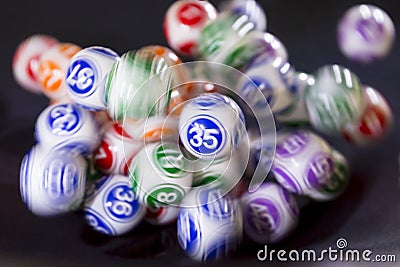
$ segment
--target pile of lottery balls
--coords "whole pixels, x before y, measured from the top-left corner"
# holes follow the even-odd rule
[[[278,38],[267,31],[266,14],[256,1],[227,1],[217,10],[209,1],[177,0],[166,12],[164,23],[165,36],[170,48],[157,45],[144,47],[119,55],[111,49],[99,46],[82,48],[75,44],[63,42],[46,35],[33,35],[22,42],[16,50],[12,66],[15,78],[21,87],[34,93],[47,95],[51,103],[37,118],[35,129],[36,143],[22,160],[20,172],[20,190],[23,202],[32,213],[39,216],[55,216],[82,209],[86,220],[93,229],[106,235],[117,236],[129,232],[144,220],[153,225],[177,224],[177,240],[189,257],[201,261],[221,259],[237,249],[243,237],[261,244],[277,243],[294,231],[299,219],[298,194],[316,201],[331,201],[344,191],[349,180],[349,167],[345,157],[318,134],[342,136],[353,144],[363,146],[379,141],[390,131],[392,120],[390,107],[381,93],[370,86],[362,84],[356,74],[341,65],[324,65],[311,74],[296,72],[288,60],[288,53]],[[393,22],[385,11],[372,5],[357,5],[349,9],[339,22],[337,35],[339,48],[347,57],[362,63],[372,63],[388,55],[395,38]],[[187,69],[178,55],[235,68],[251,80],[251,84],[239,82],[234,94],[225,93],[211,82],[186,82],[185,78],[192,69]],[[251,103],[257,92],[263,96],[256,104],[270,111],[279,130],[276,134],[264,135],[245,123],[253,118],[241,102]],[[253,190],[247,188],[256,168],[265,169],[265,181]],[[144,86],[151,79],[153,86]]]

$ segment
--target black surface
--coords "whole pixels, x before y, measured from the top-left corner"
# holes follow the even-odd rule
[[[33,144],[33,127],[36,117],[47,104],[45,97],[33,95],[21,89],[13,79],[11,71],[12,56],[17,45],[25,38],[35,33],[45,33],[64,41],[72,42],[84,47],[92,45],[107,46],[120,53],[150,44],[165,44],[162,29],[163,15],[172,0],[108,1],[19,1],[3,2],[0,9],[1,48],[0,67],[0,202],[0,266],[181,266],[196,265],[181,252],[176,243],[174,226],[160,229],[143,226],[128,236],[117,238],[106,238],[96,235],[85,226],[83,216],[78,213],[56,218],[41,218],[31,215],[20,199],[18,183],[20,163],[24,154]],[[400,262],[399,169],[399,126],[395,124],[392,134],[379,145],[369,149],[357,149],[337,139],[329,138],[330,142],[346,155],[350,162],[352,170],[352,180],[346,193],[336,201],[324,204],[311,204],[301,210],[300,224],[296,233],[281,246],[287,249],[303,248],[325,249],[330,246],[334,247],[338,237],[346,238],[351,248],[370,249],[375,253],[396,254]],[[309,72],[324,64],[339,63],[348,67],[358,74],[363,82],[381,90],[391,105],[396,119],[400,114],[399,90],[400,78],[400,45],[398,41],[387,59],[366,66],[351,62],[342,56],[336,45],[336,23],[346,8],[360,1],[329,0],[319,1],[260,0],[268,14],[268,27],[270,32],[278,36],[288,49],[291,63],[299,70]],[[257,263],[256,253],[262,246],[244,244],[239,252],[231,259],[223,261],[217,265],[243,266],[268,263]],[[399,0],[369,1],[377,4],[388,11],[399,28],[400,8]],[[149,249],[154,242],[157,247]]]

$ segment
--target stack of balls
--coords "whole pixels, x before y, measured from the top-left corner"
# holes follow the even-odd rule
[[[43,93],[50,98],[50,105],[38,116],[35,128],[36,143],[23,159],[20,174],[20,190],[23,201],[32,213],[39,216],[55,216],[82,209],[89,225],[95,230],[107,235],[118,236],[129,232],[144,220],[153,225],[164,225],[176,222],[179,244],[189,257],[201,261],[218,260],[238,249],[244,235],[249,240],[263,244],[278,243],[295,230],[300,213],[295,195],[301,195],[317,201],[331,201],[341,195],[349,181],[349,168],[346,158],[318,134],[339,135],[358,145],[368,145],[384,137],[391,129],[392,113],[383,95],[373,88],[362,84],[354,73],[341,65],[325,65],[311,74],[296,72],[288,60],[288,53],[278,38],[267,31],[267,16],[257,2],[233,0],[222,5],[219,13],[209,1],[178,0],[167,10],[164,23],[165,36],[171,49],[161,46],[148,46],[119,55],[111,49],[99,46],[83,48],[69,43],[62,43],[50,36],[34,35],[25,40],[16,50],[13,65],[14,78],[24,88],[35,93]],[[381,9],[367,4],[350,8],[338,26],[339,47],[346,56],[362,62],[372,62],[388,54],[394,39],[394,26],[389,16]],[[186,68],[177,53],[186,57],[224,64],[245,73],[235,83],[235,94],[227,93],[211,82],[186,82],[192,69]],[[243,103],[251,103],[258,92],[263,96],[259,105],[269,108],[281,130],[276,135],[266,136],[247,122],[252,118]],[[271,171],[267,181],[257,185],[255,190],[246,190],[255,170],[255,165]]]

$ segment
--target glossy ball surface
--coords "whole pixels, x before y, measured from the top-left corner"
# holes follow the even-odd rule
[[[198,44],[202,28],[208,23],[217,18],[217,12],[214,6],[207,1],[189,0],[180,0],[174,2],[168,9],[164,19],[164,33],[168,43],[171,48],[181,54],[186,56],[190,56],[194,57],[198,55]]]
[[[99,127],[89,110],[84,109],[74,104],[70,104],[59,104],[51,105],[41,112],[36,122],[35,129],[35,137],[40,146],[48,150],[55,149],[68,149],[82,154],[87,155],[94,151],[99,145],[101,138],[99,134]]]
[[[369,63],[385,57],[390,51],[394,43],[396,31],[393,21],[385,11],[378,7],[371,5],[362,4],[354,6],[347,10],[339,22],[337,31],[339,48],[345,56],[353,60],[364,63]]]
[[[111,174],[118,174],[127,175],[130,162],[133,158],[140,150],[143,146],[145,144],[141,141],[131,137],[125,130],[121,124],[115,122],[113,123],[109,123],[105,128],[105,132],[101,141],[100,145],[97,149],[94,154],[94,161],[96,165],[99,169],[105,173]]]
[[[146,209],[139,202],[137,196],[133,190],[128,177],[120,175],[112,175],[110,176],[106,176],[96,182],[89,190],[85,199],[84,208],[84,212],[86,221],[94,230],[107,235],[116,236],[124,234],[130,231],[141,222],[145,215]]]
[[[242,110],[235,101],[228,97],[218,93],[207,93],[199,96],[188,101],[183,110],[179,119],[180,140],[182,141],[183,145],[189,153],[197,158],[211,158],[215,157],[218,158],[229,157],[234,149],[238,146],[245,132],[246,128],[244,116]]]
[[[178,240],[181,247],[190,258],[199,261],[213,261],[221,259],[236,250],[242,238],[242,219],[240,207],[236,201],[224,195],[224,190],[211,187],[204,187],[200,188],[195,188],[187,195],[182,203],[179,213],[177,224]]]
[[[105,85],[107,76],[111,69],[114,63],[120,59],[118,54],[108,48],[95,46],[84,49],[75,54],[69,62],[66,73],[65,80],[69,97],[76,103],[87,109],[94,110],[106,110],[105,99]]]
[[[246,192],[241,196],[240,200],[243,213],[243,221],[244,233],[253,241],[262,244],[270,244],[279,242],[290,234],[294,230],[298,223],[299,217],[299,211],[296,200],[290,193],[277,184],[271,183],[264,183],[255,191],[251,193]]]
[[[129,175],[135,191],[138,195],[140,202],[146,206],[152,208],[156,208],[162,206],[175,206],[179,204],[183,198],[191,188],[193,178],[191,173],[186,171],[188,168],[187,163],[177,144],[168,142],[160,143],[147,143],[133,159],[129,168]]]
[[[317,135],[305,130],[299,130],[290,133],[284,138],[282,142],[278,142],[276,150],[275,157],[272,167],[272,173],[280,184],[286,189],[292,192],[302,195],[310,195],[311,192],[318,190],[330,181],[334,170],[334,160],[332,154],[332,148],[327,142]]]
[[[310,117],[311,124],[318,130],[327,134],[338,134],[347,123],[352,123],[360,119],[365,109],[365,105],[364,94],[358,77],[348,69],[337,65],[326,65],[317,70],[314,74],[314,82],[307,86],[305,93],[306,106]]]
[[[13,74],[15,79],[20,86],[29,91],[35,93],[42,93],[41,87],[37,81],[37,74],[39,66],[39,60],[41,55],[53,46],[58,43],[58,40],[48,35],[37,34],[29,37],[19,44],[16,50],[13,58],[12,67]]]
[[[26,155],[22,162],[20,170],[20,191],[23,202],[32,213],[39,216],[52,216],[64,214],[79,209],[83,199],[85,191],[86,169],[86,163],[83,157],[78,154],[65,150],[45,150],[39,146],[34,146]]]

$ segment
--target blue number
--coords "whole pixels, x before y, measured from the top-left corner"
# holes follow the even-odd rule
[[[196,154],[205,155],[211,155],[219,152],[224,145],[225,141],[225,132],[223,128],[219,122],[215,119],[211,117],[203,115],[201,116],[195,117],[189,125],[187,133],[187,139],[189,143],[190,147]]]
[[[75,93],[82,96],[88,96],[93,94],[95,87],[94,86],[96,82],[97,78],[97,73],[95,65],[88,60],[80,58],[80,59],[73,61],[67,71],[66,82],[71,90]]]
[[[221,189],[215,188],[210,189],[205,189],[200,192],[200,203],[202,203],[202,209],[209,215],[218,218],[222,218],[230,216],[236,209],[236,205],[230,198],[226,197],[224,191]]]
[[[48,122],[52,133],[56,135],[67,135],[71,134],[80,128],[81,124],[80,112],[76,106],[72,104],[60,104],[62,105],[57,105],[50,110],[48,117]]]
[[[118,184],[115,186],[105,194],[105,208],[111,219],[118,221],[124,221],[131,220],[136,214],[139,209],[140,205],[136,196],[132,189],[128,185],[124,184]]]

